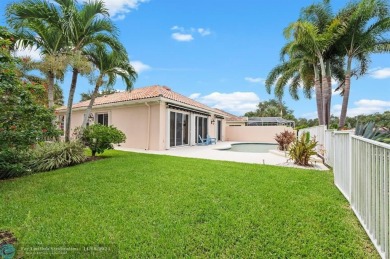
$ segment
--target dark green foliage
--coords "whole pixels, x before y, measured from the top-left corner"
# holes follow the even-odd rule
[[[4,179],[18,177],[22,176],[29,173],[31,171],[30,167],[31,155],[28,149],[7,148],[0,150],[0,179]]]
[[[274,139],[277,141],[279,150],[283,151],[288,150],[289,145],[295,140],[295,133],[291,131],[286,130],[278,134],[276,134]]]
[[[370,122],[366,124],[363,124],[357,123],[355,130],[355,135],[364,137],[365,138],[373,140],[390,144],[390,130],[388,129],[381,129],[378,127],[376,127],[374,122]]]
[[[120,143],[125,142],[126,138],[124,133],[113,126],[106,126],[99,124],[94,124],[84,129],[80,128],[76,130],[78,138],[80,138],[83,143],[90,148],[92,152],[92,156],[95,156],[97,154],[102,154],[106,150],[113,149],[113,143]]]
[[[78,141],[72,142],[66,142],[44,143],[38,146],[34,149],[32,154],[33,158],[31,168],[35,172],[39,172],[48,171],[56,169],[63,167],[74,165],[81,163],[85,161],[86,157],[84,153],[84,148],[83,144]]]
[[[54,124],[52,123],[55,117],[53,111],[46,108],[40,101],[40,97],[44,90],[43,86],[20,82],[16,74],[16,69],[15,60],[7,50],[11,43],[11,39],[0,38],[0,45],[2,50],[0,54],[0,131],[0,178],[16,177],[28,172],[28,165],[29,161],[28,157],[29,149],[37,143],[46,139],[56,137],[59,133]]]
[[[317,142],[314,138],[310,140],[310,134],[307,132],[302,134],[299,138],[292,143],[289,149],[289,157],[293,160],[295,164],[304,166],[308,166],[309,165],[309,161],[311,156],[316,154],[315,149]]]

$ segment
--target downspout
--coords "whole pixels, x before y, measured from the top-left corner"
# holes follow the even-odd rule
[[[149,150],[150,140],[150,118],[151,110],[150,106],[146,101],[145,104],[148,108],[147,125],[147,133],[146,146],[145,150]]]

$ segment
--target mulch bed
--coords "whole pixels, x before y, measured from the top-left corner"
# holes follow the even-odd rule
[[[10,244],[14,245],[17,241],[17,239],[14,235],[14,234],[9,231],[4,230],[0,230],[0,247],[5,244]]]

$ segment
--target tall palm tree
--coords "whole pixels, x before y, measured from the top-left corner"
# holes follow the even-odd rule
[[[63,78],[67,63],[64,53],[66,49],[66,40],[62,30],[49,24],[44,18],[40,17],[37,13],[42,12],[47,12],[47,15],[57,11],[46,1],[32,1],[26,0],[19,3],[10,4],[7,9],[7,20],[10,25],[15,31],[19,37],[18,46],[23,48],[28,47],[36,47],[40,49],[43,56],[43,60],[39,69],[47,75],[48,83],[47,91],[48,93],[48,104],[49,108],[54,107],[54,82],[56,78]]]
[[[64,5],[68,15],[69,22],[64,26],[68,28],[67,36],[73,53],[81,53],[90,46],[98,44],[108,44],[113,50],[121,51],[116,35],[116,28],[108,17],[109,16],[108,11],[101,0],[86,2],[80,9],[74,4],[69,6]],[[78,75],[80,72],[80,68],[76,66],[73,66],[72,71],[72,77],[68,100],[66,118],[65,141],[69,141],[70,137],[70,133],[72,109],[74,95],[76,88]],[[64,0],[60,2],[66,2],[70,0]]]
[[[133,86],[133,82],[136,80],[137,74],[134,69],[130,64],[127,54],[124,48],[120,51],[110,51],[103,45],[98,44],[90,47],[86,49],[84,53],[99,71],[99,74],[96,80],[95,87],[88,106],[84,116],[82,127],[86,127],[88,121],[88,117],[91,112],[95,99],[98,94],[100,87],[104,84],[107,86],[111,86],[115,84],[117,76],[121,77],[126,85],[126,90],[131,90]]]
[[[65,141],[70,141],[70,136],[72,109],[74,94],[76,89],[78,74],[83,71],[86,67],[82,57],[83,50],[90,45],[99,44],[106,44],[110,46],[114,49],[118,48],[116,36],[117,29],[109,19],[109,14],[102,0],[91,0],[80,6],[75,0],[53,0],[49,1],[41,0],[25,0],[18,4],[11,5],[8,14],[8,20],[11,25],[16,24],[22,27],[29,23],[37,20],[42,21],[51,29],[60,31],[65,39],[67,52],[72,56],[72,78],[69,93],[67,107],[65,129]],[[18,9],[18,15],[14,15],[13,9]],[[12,6],[19,5],[16,8]]]
[[[359,76],[364,74],[368,71],[369,55],[373,53],[390,52],[390,40],[389,36],[390,28],[389,4],[384,0],[363,0],[360,2],[349,5],[340,12],[340,16],[346,20],[345,25],[346,30],[342,38],[338,41],[338,45],[346,58],[345,78],[343,88],[343,101],[338,128],[342,128],[345,124],[351,85],[351,78],[355,72],[352,66],[353,60],[357,61],[359,68]]]
[[[283,94],[283,90],[285,85],[290,82],[289,92],[293,98],[297,99],[297,89],[302,83],[305,96],[310,98],[310,91],[313,86],[315,88],[318,117],[320,125],[324,125],[329,124],[330,116],[331,94],[331,83],[332,73],[335,73],[337,78],[342,78],[340,71],[342,62],[335,54],[333,44],[340,35],[340,29],[341,25],[339,20],[333,16],[328,0],[321,3],[314,4],[302,10],[300,19],[296,22],[290,24],[285,30],[284,34],[289,41],[282,49],[282,56],[288,55],[289,59],[273,69],[265,82],[269,92],[272,84],[276,81],[275,90],[275,94],[279,96]]]

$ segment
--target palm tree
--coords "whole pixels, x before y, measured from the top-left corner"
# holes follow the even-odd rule
[[[49,73],[46,68],[48,67],[48,62],[44,60],[40,61],[34,61],[29,57],[21,57],[19,62],[17,64],[17,74],[23,81],[27,81],[31,83],[34,83],[42,85],[45,87],[46,92],[48,92],[50,87],[48,82],[50,82],[49,78],[52,74]],[[58,84],[53,82],[52,89],[53,101],[54,107],[62,106],[64,103],[63,98],[63,90]],[[48,99],[50,95],[46,93],[46,98],[42,100],[42,104],[48,106]],[[64,79],[64,74],[62,70],[61,73],[56,74],[56,78],[62,80]],[[31,71],[39,70],[41,72],[42,76],[31,73]]]
[[[131,90],[134,82],[137,76],[136,72],[130,64],[128,58],[127,54],[124,48],[120,51],[110,51],[103,45],[98,44],[90,47],[86,49],[84,53],[99,71],[99,75],[98,75],[93,93],[91,96],[90,102],[85,113],[83,122],[82,127],[86,127],[88,121],[88,117],[91,112],[95,99],[98,94],[100,87],[104,84],[107,86],[111,86],[115,84],[117,76],[120,76],[126,84],[126,90]],[[105,83],[105,78],[107,80]]]
[[[109,18],[108,10],[105,7],[102,0],[93,0],[86,2],[81,6],[75,0],[54,0],[50,1],[38,0],[25,0],[20,3],[11,5],[7,11],[9,23],[23,29],[30,23],[37,21],[42,21],[47,27],[47,29],[58,30],[65,39],[67,53],[71,55],[72,77],[67,106],[65,129],[65,141],[70,141],[70,136],[72,109],[74,94],[76,89],[78,74],[88,72],[88,66],[82,56],[84,49],[90,45],[99,44],[106,44],[110,46],[114,49],[118,49],[118,42],[116,38],[116,34],[117,30]]]
[[[52,9],[48,2],[44,1],[22,1],[24,2],[11,4],[7,9],[8,22],[15,31],[19,38],[18,43],[18,47],[26,48],[27,47],[36,47],[40,49],[43,56],[43,61],[38,69],[47,75],[48,83],[47,91],[48,93],[48,105],[50,109],[54,106],[54,84],[55,78],[63,78],[67,63],[64,54],[66,43],[64,35],[58,28],[50,26],[44,19],[38,18],[33,18],[33,14],[35,10],[44,10],[48,12]]]
[[[321,125],[329,124],[330,115],[331,93],[331,84],[332,72],[338,78],[342,78],[340,71],[342,62],[335,54],[333,44],[335,40],[339,37],[340,33],[335,33],[341,26],[339,20],[334,18],[328,1],[324,1],[323,3],[310,5],[310,6],[302,10],[300,20],[291,24],[285,29],[285,36],[289,41],[282,49],[282,57],[288,55],[289,59],[282,64],[274,68],[270,73],[266,81],[266,86],[269,93],[272,84],[276,81],[275,90],[275,94],[280,97],[283,94],[285,85],[290,82],[289,90],[293,99],[298,99],[297,90],[302,83],[304,92],[306,98],[311,98],[311,88],[315,87],[318,118]]]
[[[346,60],[345,77],[343,87],[343,101],[338,128],[342,128],[345,124],[350,92],[351,80],[352,75],[362,75],[367,72],[369,60],[369,55],[373,53],[390,52],[390,38],[388,38],[390,27],[389,7],[385,0],[362,0],[360,3],[350,4],[340,12],[340,16],[346,19],[345,25],[346,29],[344,34],[337,44],[344,53]],[[352,64],[355,59],[359,65],[358,73],[352,68]]]

